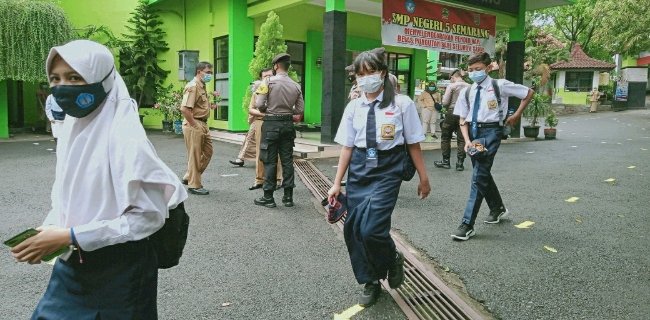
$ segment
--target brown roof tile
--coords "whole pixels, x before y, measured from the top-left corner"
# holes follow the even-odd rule
[[[575,43],[572,49],[571,54],[569,61],[562,61],[554,63],[550,65],[551,69],[555,70],[568,69],[583,69],[606,70],[610,70],[615,68],[615,64],[610,63],[591,58],[592,57],[587,56],[579,44]]]

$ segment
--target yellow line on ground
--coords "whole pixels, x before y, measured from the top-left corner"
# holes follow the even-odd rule
[[[353,316],[365,308],[363,307],[358,304],[351,307],[339,314],[334,313],[334,320],[348,320]]]

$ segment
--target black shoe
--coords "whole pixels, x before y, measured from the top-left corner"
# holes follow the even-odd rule
[[[248,190],[254,190],[262,188],[263,185],[261,184],[256,184],[248,188]]]
[[[364,285],[364,290],[360,297],[359,301],[359,305],[364,307],[368,307],[375,304],[381,292],[381,287],[379,283],[368,283]]]
[[[404,257],[402,253],[396,250],[396,257],[394,262],[391,266],[388,271],[388,281],[389,285],[392,289],[396,289],[403,283],[404,279]]]
[[[502,209],[495,210],[490,212],[490,213],[484,222],[488,224],[497,224],[502,220],[500,219],[506,218],[509,214],[509,212],[507,208],[500,208]]]
[[[450,169],[450,163],[449,159],[444,159],[440,161],[434,161],[434,166],[440,168]]]
[[[188,185],[188,180],[186,179],[182,179],[182,184],[184,185]]]
[[[456,163],[456,171],[464,171],[464,165],[462,161],[460,161]]]
[[[292,197],[283,197],[282,199],[282,203],[283,203],[285,207],[293,207],[294,205],[294,201],[293,203]]]
[[[230,163],[237,166],[241,167],[244,166],[244,161],[240,159],[236,159],[235,161],[231,160],[229,160],[229,164]],[[237,161],[238,160],[240,161]]]
[[[188,188],[188,191],[193,194],[200,195],[208,195],[209,193],[209,191],[201,187],[202,188]]]
[[[256,205],[263,206],[270,208],[275,208],[276,206],[276,202],[275,204],[274,198],[270,197],[271,198],[264,197],[262,197],[258,199],[253,200]]]
[[[465,241],[467,240],[474,235],[474,231],[473,227],[467,224],[463,223],[458,227],[458,228],[456,232],[450,236],[454,239]]]

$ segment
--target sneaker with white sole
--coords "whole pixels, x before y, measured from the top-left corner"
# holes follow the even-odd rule
[[[467,240],[474,235],[474,231],[473,227],[467,224],[463,223],[458,227],[458,228],[456,232],[450,236],[454,239],[459,240],[465,241]]]
[[[509,214],[509,210],[506,208],[502,208],[500,209],[491,211],[490,213],[484,222],[488,224],[498,224],[501,220],[502,219],[506,218]]]

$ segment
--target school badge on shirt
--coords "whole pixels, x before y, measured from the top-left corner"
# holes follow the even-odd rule
[[[488,103],[488,108],[491,110],[496,109],[498,105],[498,104],[497,100],[489,100]]]
[[[381,129],[381,139],[384,140],[394,140],[395,134],[395,125],[393,124],[382,124]]]

